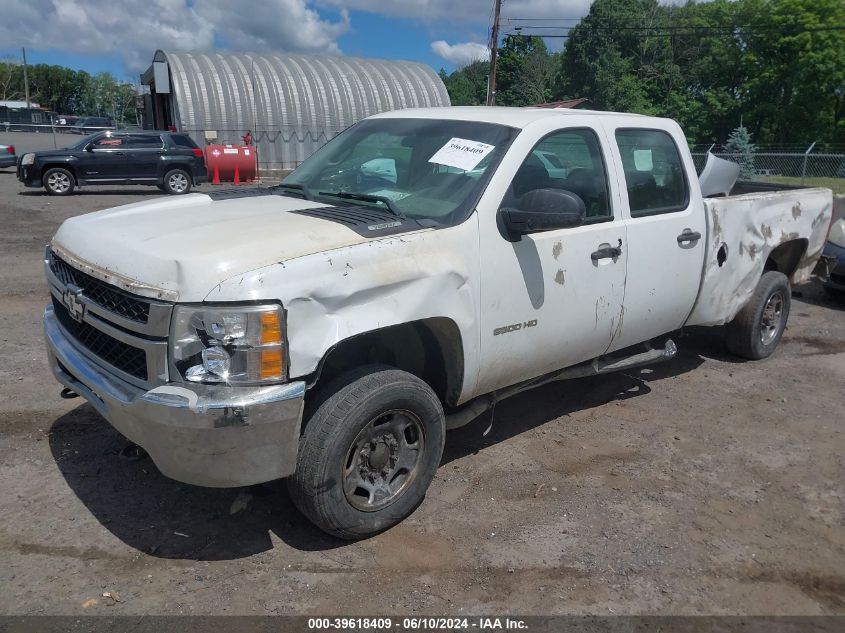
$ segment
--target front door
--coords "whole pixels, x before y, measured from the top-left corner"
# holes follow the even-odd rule
[[[518,241],[509,240],[497,219],[498,209],[479,209],[481,233],[481,293],[480,310],[482,359],[476,393],[484,393],[599,356],[607,350],[619,327],[624,293],[627,252],[627,241],[624,222],[614,201],[618,199],[615,187],[611,187],[601,137],[593,128],[585,127],[553,130],[531,146],[511,182],[499,207],[519,207],[521,198],[530,190],[556,188],[573,192],[584,200],[587,211],[586,223],[581,226],[523,235]],[[519,151],[516,142],[510,151]],[[561,165],[551,170],[548,165]]]
[[[90,154],[84,162],[82,171],[84,180],[90,183],[105,182],[120,180],[126,177],[126,164],[127,154],[125,146],[125,135],[108,133],[94,140]]]
[[[690,159],[686,165],[677,146],[686,141],[679,127],[675,125],[664,130],[641,127],[608,126],[607,132],[617,167],[624,175],[626,191],[622,192],[628,239],[628,255],[624,321],[620,334],[613,341],[611,351],[639,343],[681,328],[690,314],[696,299],[701,278],[706,238],[706,220],[701,198],[693,198],[686,174],[696,173]]]

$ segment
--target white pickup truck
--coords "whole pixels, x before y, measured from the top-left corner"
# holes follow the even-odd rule
[[[742,357],[761,360],[773,352],[785,327],[790,307],[790,284],[806,280],[823,247],[832,212],[832,193],[824,188],[789,190],[732,181],[715,162],[708,186],[724,195],[704,198],[683,133],[672,120],[613,113],[496,108],[445,108],[391,112],[360,121],[316,152],[278,186],[267,189],[246,188],[151,200],[69,219],[60,228],[46,251],[45,267],[52,298],[43,318],[52,369],[66,396],[81,395],[125,436],[145,448],[165,476],[201,486],[241,486],[287,477],[294,503],[321,529],[343,538],[362,538],[401,522],[422,500],[440,461],[447,429],[468,423],[505,396],[549,381],[603,373],[672,358],[677,350],[669,335],[688,325],[726,325],[727,347]]]

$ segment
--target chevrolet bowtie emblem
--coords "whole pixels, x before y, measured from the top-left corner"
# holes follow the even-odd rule
[[[70,283],[66,288],[63,295],[63,302],[66,307],[71,318],[78,322],[82,322],[85,312],[85,305],[81,299],[82,289]]]

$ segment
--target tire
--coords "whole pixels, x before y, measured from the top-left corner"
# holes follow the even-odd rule
[[[72,172],[63,168],[51,168],[44,173],[42,179],[42,184],[49,195],[62,196],[71,194],[76,186],[75,178]]]
[[[190,192],[192,185],[192,180],[189,174],[185,171],[181,169],[172,169],[165,174],[162,185],[164,190],[169,194],[174,195],[182,195]]]
[[[726,327],[726,343],[730,352],[740,357],[753,360],[768,358],[775,350],[785,329],[789,314],[791,302],[791,291],[788,279],[783,273],[770,271],[763,274],[752,297],[744,307]]]
[[[445,418],[441,404],[432,389],[420,379],[406,372],[383,366],[370,366],[349,372],[331,383],[307,423],[300,441],[296,472],[287,482],[292,501],[308,519],[328,534],[347,540],[366,538],[384,531],[402,521],[421,503],[440,463],[445,439]]]

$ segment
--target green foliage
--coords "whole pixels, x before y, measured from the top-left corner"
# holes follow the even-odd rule
[[[497,70],[497,90],[496,101],[497,105],[518,106],[535,105],[549,101],[552,94],[552,80],[556,70],[557,60],[556,55],[550,55],[541,37],[508,36],[498,52],[499,58]]]
[[[756,146],[751,142],[751,135],[745,126],[739,126],[733,130],[729,136],[725,147],[728,152],[737,155],[737,161],[740,166],[740,178],[747,180],[753,179],[754,175],[754,154],[757,150]]]
[[[57,65],[36,64],[28,66],[27,71],[29,83],[30,99],[48,110],[61,114],[107,116],[118,122],[136,122],[135,107],[136,90],[133,85],[118,81],[110,73],[100,73],[93,76],[84,71],[77,71]],[[0,100],[23,100],[25,96],[23,67],[14,61],[0,61]]]
[[[469,105],[482,105],[486,102],[487,86],[487,81],[489,70],[489,64],[484,61],[478,61],[447,75],[444,69],[440,71],[440,76],[447,88],[452,105],[464,106]]]
[[[555,98],[589,97],[596,108],[665,115],[679,120],[691,142],[723,142],[743,117],[756,137],[763,143],[806,141],[845,142],[845,31],[818,28],[845,25],[845,4],[840,0],[719,0],[675,6],[651,0],[594,0],[588,15],[571,32],[561,59]]]

